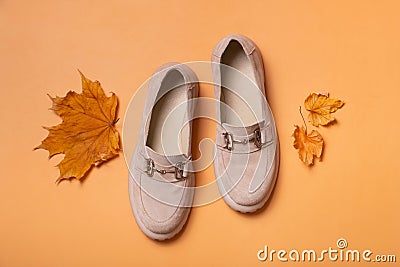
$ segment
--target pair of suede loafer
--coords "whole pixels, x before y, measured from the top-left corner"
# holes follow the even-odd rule
[[[225,201],[232,209],[245,213],[253,212],[264,206],[274,188],[279,164],[279,143],[274,119],[265,96],[264,68],[261,55],[256,45],[247,37],[240,35],[229,35],[221,40],[215,47],[212,56],[212,66],[217,126],[216,130],[214,168],[218,188]],[[195,178],[191,155],[192,122],[199,90],[198,77],[186,64],[168,63],[159,68],[151,77],[144,109],[140,134],[134,154],[130,164],[129,187],[130,200],[135,219],[140,228],[148,237],[158,240],[168,239],[180,232],[188,217],[193,203],[195,188]]]

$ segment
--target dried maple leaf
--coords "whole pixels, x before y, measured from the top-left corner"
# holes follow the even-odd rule
[[[118,155],[119,147],[119,134],[114,126],[117,121],[116,115],[118,100],[114,93],[109,97],[107,97],[98,81],[93,82],[80,73],[82,80],[82,91],[81,95],[70,90],[65,97],[50,97],[53,103],[51,109],[62,118],[62,123],[52,127],[43,127],[49,131],[48,135],[36,149],[45,149],[49,151],[49,158],[57,154],[63,153],[66,157],[57,165],[60,171],[60,176],[56,181],[73,178],[80,179],[86,175],[93,165],[98,165]]]
[[[313,164],[314,157],[320,158],[322,154],[324,142],[322,137],[317,130],[312,130],[310,134],[307,134],[307,130],[304,126],[298,127],[300,126],[295,125],[295,129],[292,135],[295,139],[293,144],[294,148],[298,150],[300,160],[309,165]]]
[[[326,125],[330,123],[335,120],[334,116],[331,114],[344,105],[343,101],[337,99],[329,98],[329,94],[318,93],[320,94],[312,93],[305,100],[304,105],[306,109],[310,112],[308,118],[311,123],[315,126]]]

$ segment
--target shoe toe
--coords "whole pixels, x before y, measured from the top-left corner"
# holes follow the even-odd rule
[[[217,160],[215,168],[220,190],[222,194],[229,198],[237,204],[241,206],[251,206],[259,204],[268,197],[270,192],[274,185],[276,175],[276,165],[275,146],[271,145],[253,153],[245,154],[236,154],[223,150],[218,150]]]
[[[131,177],[130,182],[132,189],[131,198],[134,203],[134,214],[139,225],[146,234],[152,238],[155,237],[151,234],[166,235],[168,239],[173,232],[178,232],[185,222],[190,210],[189,206],[193,198],[193,188],[191,184],[193,177],[189,177],[183,181],[173,183],[160,181],[147,176],[137,171],[135,174],[135,178]]]

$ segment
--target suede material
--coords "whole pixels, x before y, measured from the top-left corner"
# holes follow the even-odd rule
[[[132,205],[134,205],[138,215],[137,220],[141,220],[143,225],[152,232],[160,234],[167,234],[172,232],[179,226],[190,211],[190,205],[192,204],[193,198],[194,175],[190,174],[186,180],[177,183],[163,182],[150,178],[146,175],[136,170],[134,172],[135,178],[140,182],[134,181],[130,183],[132,188],[131,190],[133,193]],[[161,187],[163,191],[159,191]]]
[[[193,200],[195,180],[194,174],[186,171],[190,168],[191,152],[191,143],[192,125],[191,120],[194,110],[194,104],[190,102],[187,106],[187,110],[179,110],[179,112],[187,112],[189,131],[188,140],[183,140],[186,144],[187,150],[178,155],[166,155],[158,153],[146,145],[147,137],[149,133],[149,128],[153,107],[158,100],[169,91],[160,92],[161,85],[165,82],[171,82],[173,85],[173,81],[166,81],[169,72],[175,70],[179,71],[184,78],[186,84],[186,101],[198,96],[198,90],[197,77],[187,66],[176,63],[169,63],[160,67],[154,74],[149,83],[149,87],[143,114],[142,125],[137,146],[130,164],[129,188],[131,203],[134,213],[135,218],[145,234],[152,238],[157,238],[155,234],[162,234],[162,239],[171,238],[182,227],[188,216]],[[171,172],[175,171],[175,165],[180,162],[185,162],[185,174],[186,178],[182,180],[177,180],[174,173],[168,173],[162,174],[156,171],[151,177],[147,172],[147,159],[153,159],[155,168]],[[166,103],[176,105],[180,105],[173,99],[167,99]]]
[[[263,117],[264,121],[251,125],[243,125],[242,129],[239,127],[231,127],[222,122],[222,125],[217,125],[216,138],[217,145],[216,156],[214,163],[214,168],[215,174],[218,180],[218,187],[225,200],[229,203],[226,198],[228,197],[239,206],[252,206],[260,203],[265,202],[275,184],[279,160],[278,157],[279,152],[278,139],[275,123],[273,115],[266,100],[262,107]],[[241,35],[229,35],[221,40],[215,47],[212,56],[213,63],[212,67],[215,85],[214,86],[214,95],[217,100],[221,100],[221,70],[219,64],[223,55],[226,51],[230,42],[235,41],[241,45],[248,58],[254,72],[255,83],[262,94],[255,93],[252,97],[265,97],[264,70],[261,54],[255,44],[249,39]],[[223,132],[233,132],[237,139],[244,138],[252,133],[257,126],[263,130],[265,145],[260,148],[256,148],[252,143],[242,144],[235,143],[232,151],[223,148],[224,140],[220,137]],[[223,109],[217,103],[217,120],[221,121]],[[245,209],[236,208],[241,212]],[[240,115],[240,109],[235,111]]]
[[[275,170],[276,166],[273,161],[268,159],[272,156],[273,158],[276,155],[269,152],[273,149],[268,148],[256,153],[250,153],[245,156],[242,154],[234,154],[220,150],[217,151],[217,157],[215,161],[215,173],[219,180],[220,178],[219,189],[222,195],[228,194],[230,198],[238,204],[244,206],[250,206],[255,205],[263,201],[267,193],[269,193],[275,182]],[[266,162],[268,162],[269,168],[262,166]]]

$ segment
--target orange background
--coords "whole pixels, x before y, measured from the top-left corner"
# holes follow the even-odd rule
[[[0,267],[107,266],[226,266],[287,265],[291,263],[259,262],[255,254],[266,245],[274,249],[310,249],[321,250],[335,245],[338,238],[346,237],[350,249],[369,249],[378,254],[395,254],[400,262],[399,200],[400,176],[398,154],[400,150],[398,100],[400,96],[400,6],[398,1],[201,1],[41,1],[20,1],[2,0],[0,4],[0,112],[1,116],[0,263]],[[69,89],[80,91],[78,68],[90,78],[100,80],[106,92],[114,91],[120,98],[119,117],[123,118],[129,102],[135,91],[159,65],[169,61],[209,60],[213,46],[223,37],[231,33],[240,33],[254,39],[263,54],[269,88],[268,98],[276,119],[281,145],[281,161],[279,177],[274,193],[266,208],[255,215],[243,215],[231,210],[221,201],[194,209],[182,234],[169,242],[155,242],[145,237],[136,225],[130,208],[127,185],[128,172],[123,155],[92,171],[84,182],[64,182],[57,186],[53,183],[59,175],[55,165],[63,158],[59,156],[47,161],[47,151],[31,151],[48,134],[40,125],[50,126],[59,123],[59,118],[48,110],[50,101],[45,94],[64,96]],[[327,142],[323,160],[310,169],[301,163],[292,145],[293,125],[303,123],[297,109],[309,92],[329,91],[332,96],[342,98],[347,104],[335,114],[339,121],[332,127],[319,129]],[[199,184],[214,179],[211,167],[196,177]],[[213,129],[205,122],[200,137],[212,137]],[[202,86],[200,95],[212,97],[212,86]],[[340,266],[325,259],[323,265]],[[123,129],[121,120],[117,129]]]

